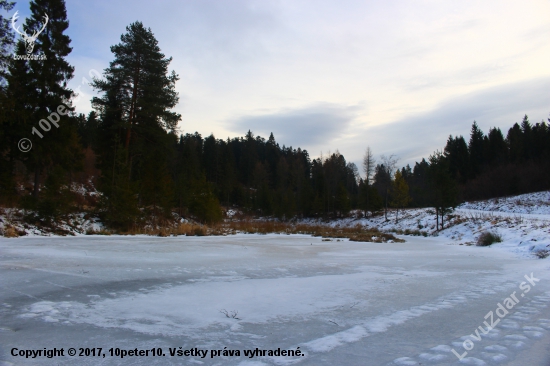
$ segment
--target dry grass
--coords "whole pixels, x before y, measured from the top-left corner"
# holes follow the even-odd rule
[[[106,236],[112,235],[111,231],[109,231],[105,229],[96,230],[92,229],[88,229],[87,231],[86,229],[86,235],[108,235]]]
[[[262,235],[275,233],[288,235],[293,234],[303,234],[326,238],[347,238],[351,241],[372,242],[404,242],[404,240],[396,238],[393,234],[384,233],[375,228],[366,228],[359,225],[352,227],[334,227],[319,225],[302,224],[274,221],[261,221],[250,219],[244,219],[242,220],[233,220],[220,223],[210,226],[203,225],[195,223],[183,223],[162,227],[139,227],[126,231],[120,234],[132,235],[141,234],[166,237],[182,235],[189,236],[220,236],[233,235],[238,233],[255,234],[260,234]],[[99,234],[110,235],[106,233],[94,232],[90,234]]]
[[[146,225],[136,225],[128,230],[120,231],[114,231],[105,229],[97,230],[90,229],[86,231],[86,235],[110,235],[114,234],[129,235],[145,235],[165,237],[172,236],[225,236],[239,233],[254,234],[302,234],[325,238],[346,238],[351,241],[368,242],[405,242],[390,233],[384,233],[375,228],[370,228],[359,225],[352,227],[334,227],[317,224],[304,224],[275,221],[261,221],[248,218],[243,218],[236,220],[230,220],[209,226],[191,222],[183,223],[166,222]]]
[[[383,233],[375,228],[366,228],[359,225],[352,227],[333,227],[320,225],[298,224],[274,221],[264,221],[245,220],[241,221],[231,221],[220,224],[213,230],[227,234],[232,234],[237,232],[253,234],[267,234],[271,233],[286,234],[303,234],[326,238],[347,238],[351,241],[372,242],[404,242],[404,240],[396,238],[393,234]]]
[[[171,223],[173,224],[157,225],[151,225],[139,226],[137,225],[127,230],[117,232],[117,234],[128,235],[147,235],[164,237],[184,235],[187,236],[203,236],[210,235],[208,226],[194,223]],[[110,232],[103,230],[105,233],[95,232],[90,232],[90,234],[110,235]]]
[[[3,236],[7,238],[14,238],[19,237],[18,231],[12,226],[7,226],[3,231]]]

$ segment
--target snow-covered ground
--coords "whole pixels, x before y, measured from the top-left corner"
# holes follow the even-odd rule
[[[550,191],[542,191],[544,192],[531,193],[505,198],[501,198],[482,201],[470,202],[465,203],[458,207],[461,209],[467,209],[498,212],[522,214],[535,214],[550,215]]]
[[[221,237],[76,236],[72,237],[40,236],[36,233],[17,238],[0,238],[0,365],[138,365],[161,364],[266,366],[277,365],[550,365],[550,258],[538,259],[532,253],[550,245],[549,216],[542,207],[527,213],[498,211],[487,202],[460,206],[444,231],[435,232],[435,215],[426,209],[405,210],[396,224],[394,212],[386,222],[383,217],[339,220],[326,224],[375,226],[388,230],[424,233],[427,237],[404,235],[405,243],[367,243],[329,240],[303,235],[236,235]],[[469,246],[487,229],[499,233],[504,241],[488,247]],[[18,352],[64,348],[64,356],[26,358]],[[149,350],[149,356],[116,356],[117,350]],[[102,356],[78,356],[80,349],[101,348]],[[278,349],[295,351],[295,356],[269,355],[268,351]],[[151,350],[160,348],[165,356],[153,356]],[[77,357],[67,355],[70,347],[77,349]],[[244,353],[265,350],[266,355]],[[207,352],[205,356],[195,354],[196,350]],[[181,350],[183,356],[170,355]],[[194,350],[186,357],[185,350]]]
[[[493,249],[512,252],[521,257],[531,257],[536,253],[542,250],[550,250],[550,192],[546,191],[503,199],[483,201],[462,204],[449,216],[445,218],[445,229],[437,232],[435,210],[429,208],[400,210],[396,219],[396,212],[392,209],[388,214],[388,221],[383,215],[370,218],[349,217],[324,223],[320,220],[310,219],[302,220],[307,223],[321,223],[332,226],[352,226],[357,225],[375,227],[383,231],[391,231],[401,233],[407,232],[416,235],[434,236],[447,238],[457,245],[475,245],[479,236],[485,232],[492,232],[502,236],[502,242],[493,244]]]

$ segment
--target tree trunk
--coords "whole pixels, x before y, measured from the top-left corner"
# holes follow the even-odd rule
[[[436,228],[438,232],[439,230],[439,211],[437,207],[436,208]]]
[[[396,225],[398,222],[398,208],[396,208]]]
[[[369,191],[368,176],[367,178],[367,182],[366,187],[367,185],[366,194],[366,207],[365,216],[367,216],[366,212],[367,213],[369,209]]]
[[[33,192],[33,196],[36,200],[38,197],[39,192],[40,176],[41,169],[37,166],[35,169],[34,186]]]
[[[138,87],[140,80],[140,66],[135,71],[134,77],[131,104],[129,114],[128,124],[129,124],[126,135],[125,146],[127,150],[127,161],[128,163],[129,152],[129,148],[131,137],[131,132],[135,117],[136,105],[137,101]],[[138,59],[138,64],[140,61],[140,55],[137,55]]]
[[[385,201],[385,221],[388,221],[387,216],[387,209],[388,205],[387,207],[388,201],[388,190],[386,190]]]

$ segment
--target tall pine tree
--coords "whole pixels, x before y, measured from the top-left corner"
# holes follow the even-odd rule
[[[181,116],[171,110],[179,100],[175,87],[178,77],[173,71],[169,74],[168,67],[172,58],[166,58],[161,52],[154,34],[140,22],[134,22],[126,28],[126,33],[121,36],[121,43],[112,46],[111,50],[115,57],[103,74],[104,79],[94,79],[92,86],[103,94],[100,98],[93,98],[93,104],[102,116],[99,128],[100,153],[99,166],[102,172],[100,188],[104,193],[106,209],[113,225],[127,226],[137,219],[137,206],[151,206],[154,211],[161,207],[164,214],[168,214],[173,204],[172,198],[168,200],[159,196],[158,191],[168,196],[173,194],[173,178],[170,174],[169,165],[172,157],[171,152],[176,140],[174,133]],[[125,212],[124,220],[118,220],[117,212]]]

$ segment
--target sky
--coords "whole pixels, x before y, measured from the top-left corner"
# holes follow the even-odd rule
[[[66,0],[73,51],[67,58],[75,68],[74,78],[68,86],[78,91],[77,112],[88,113],[94,91],[88,84],[92,76],[101,74],[113,59],[110,46],[119,43],[127,25],[139,20],[154,33],[164,54],[173,58],[171,68],[181,77],[176,86],[181,100],[175,109],[183,117],[178,129],[182,134],[198,132],[205,137],[212,133],[218,138],[244,136],[248,130],[266,139],[272,131],[278,144],[307,150],[312,158],[338,151],[359,167],[366,148],[370,147],[377,158],[394,154],[399,158],[398,166],[411,164],[443,148],[449,135],[468,137],[474,119],[485,133],[492,127],[500,127],[504,133],[527,114],[532,123],[547,121],[550,113],[550,0],[498,0],[470,1],[418,0],[414,1],[238,0],[162,0],[155,2],[139,0],[95,1]],[[29,15],[28,1],[19,1],[15,7],[22,19]]]

